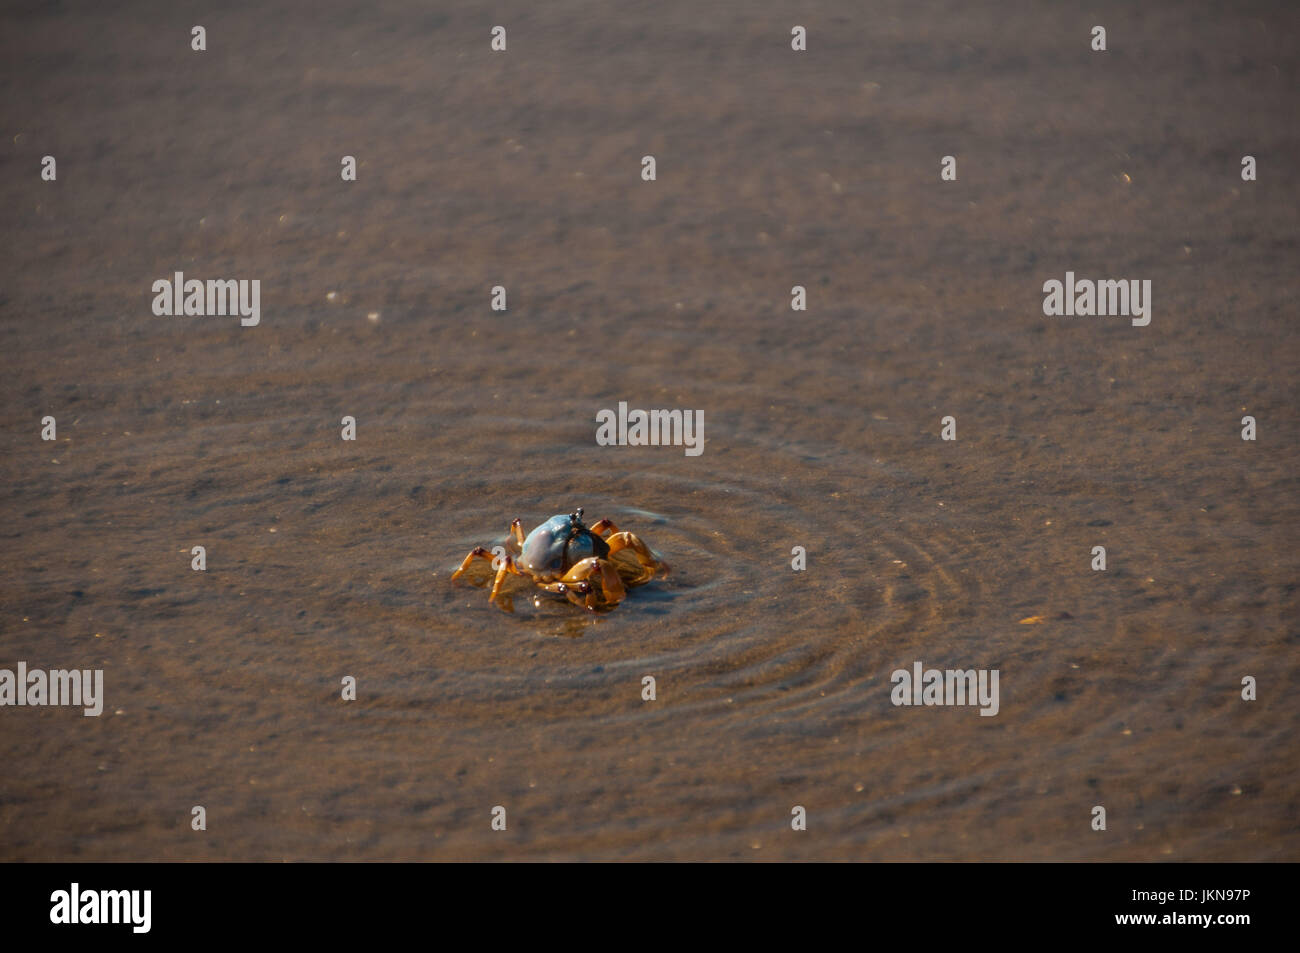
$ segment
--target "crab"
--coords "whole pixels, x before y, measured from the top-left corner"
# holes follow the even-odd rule
[[[524,536],[521,519],[512,520],[504,554],[480,546],[471,551],[451,578],[455,580],[464,574],[479,560],[487,560],[496,571],[489,601],[511,612],[512,604],[503,587],[509,575],[524,576],[545,592],[567,597],[570,602],[592,612],[612,609],[624,599],[627,589],[667,575],[670,568],[633,533],[619,531],[612,521],[603,518],[588,528],[582,521],[584,509],[580,507],[570,515],[555,515]],[[613,558],[618,553],[630,554],[635,560]]]

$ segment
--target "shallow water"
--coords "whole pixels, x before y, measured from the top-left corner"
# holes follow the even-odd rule
[[[0,599],[0,665],[103,667],[109,696],[103,717],[32,707],[0,711],[0,857],[7,859],[762,859],[1238,860],[1297,859],[1297,638],[1295,296],[1295,12],[1103,8],[1113,47],[1104,59],[1086,51],[1090,24],[1041,2],[1008,21],[990,6],[891,4],[858,20],[825,3],[806,8],[810,53],[788,54],[789,11],[668,3],[615,18],[585,4],[504,5],[511,52],[492,57],[480,14],[316,4],[220,13],[201,56],[149,12],[3,13],[3,339],[5,570]],[[579,506],[643,537],[674,569],[597,618],[552,599],[505,614],[449,576],[469,549]],[[173,273],[262,279],[262,323],[152,316],[150,284]],[[1041,285],[1065,272],[1153,280],[1153,322],[1043,317]],[[890,673],[920,660],[928,667],[999,669],[1001,712],[892,706]],[[596,411],[628,405],[703,410],[705,450],[596,446]],[[1240,182],[1239,157],[1261,155],[1261,181]],[[938,182],[939,156],[958,155],[958,182]],[[359,156],[359,180],[339,182],[340,154]],[[58,155],[57,184],[34,174],[44,153]],[[789,311],[791,285],[808,287],[809,312]],[[44,414],[58,418],[57,446],[37,439]],[[492,285],[508,287],[509,312],[487,309]],[[658,182],[638,180],[645,153],[659,157]],[[1261,422],[1258,442],[1238,439],[1244,413]],[[1259,678],[1259,701],[1238,699],[1243,674]],[[208,808],[208,831],[188,829],[193,804]],[[343,675],[357,677],[359,700],[338,700]],[[791,806],[807,807],[809,830],[790,831]],[[508,831],[489,830],[492,806],[507,806]],[[338,439],[343,414],[357,418],[357,442]],[[194,544],[207,546],[207,572],[189,570]],[[1089,570],[1092,546],[1107,547],[1107,572]],[[938,439],[943,416],[957,417],[957,442]],[[1096,804],[1108,808],[1108,831],[1088,829]],[[807,548],[808,570],[791,571],[791,547]],[[657,678],[657,701],[641,701],[643,676]]]

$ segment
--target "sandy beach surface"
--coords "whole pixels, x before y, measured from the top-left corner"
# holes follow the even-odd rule
[[[1300,15],[1292,4],[960,3],[648,3],[328,3],[10,4],[0,11],[1,497],[0,667],[103,669],[106,701],[98,719],[66,707],[0,708],[0,860],[1296,860],[1300,855],[1296,166]],[[579,506],[643,537],[674,569],[605,616],[523,596],[509,615],[449,576],[469,549]],[[1000,712],[891,704],[891,672],[924,666],[1000,671]],[[1151,319],[1044,316],[1042,285],[1066,275],[1151,280]],[[261,281],[261,318],[154,315],[151,284],[175,274]],[[702,411],[705,448],[597,446],[596,413],[619,405]],[[493,24],[508,27],[508,52],[490,51]],[[808,52],[789,49],[794,24],[808,27]],[[1090,50],[1092,25],[1107,26],[1108,51]],[[1259,181],[1242,181],[1242,156],[1256,156]],[[207,51],[190,49],[192,25],[206,26]],[[942,156],[956,157],[957,181],[940,181]],[[341,181],[343,155],[357,157],[357,181]],[[792,286],[807,288],[807,311],[791,311]],[[57,157],[57,181],[41,181],[44,155]],[[490,310],[495,285],[507,288],[508,311]],[[190,830],[193,806],[206,807],[207,831]],[[357,678],[357,701],[339,699],[345,675]],[[1242,677],[1258,679],[1258,700],[1242,701]]]

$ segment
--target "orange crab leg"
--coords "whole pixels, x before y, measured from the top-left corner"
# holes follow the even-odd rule
[[[489,598],[489,602],[496,602],[507,575],[525,575],[516,565],[512,556],[508,554],[502,560],[500,567],[497,572],[492,590]]]
[[[670,570],[669,565],[657,558],[647,546],[636,536],[629,532],[617,532],[607,538],[610,558],[617,553],[626,549],[633,552],[641,566],[641,573],[629,580],[629,585],[640,585],[659,575],[666,576]]]
[[[461,567],[452,574],[451,579],[455,580],[465,573],[475,559],[485,559],[491,562],[494,558],[493,554],[483,547],[476,547],[466,556],[462,563]]]

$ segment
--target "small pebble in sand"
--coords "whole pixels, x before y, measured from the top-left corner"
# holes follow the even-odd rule
[[[325,296],[327,301],[334,302],[337,298],[337,291],[329,291]]]
[[[380,319],[380,313],[376,311],[372,311],[367,314],[366,319],[371,323],[377,324]]]

